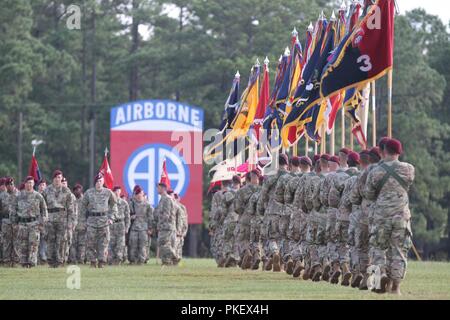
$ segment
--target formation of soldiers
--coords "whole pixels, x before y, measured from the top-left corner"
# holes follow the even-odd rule
[[[372,274],[377,274],[378,284],[369,287],[375,292],[400,294],[400,284],[406,273],[408,251],[412,245],[411,218],[408,199],[408,191],[414,179],[414,166],[398,160],[403,151],[400,141],[383,137],[377,147],[357,153],[345,148],[340,151],[338,156],[324,154],[315,156],[313,161],[307,157],[293,157],[289,160],[285,154],[279,154],[279,167],[277,172],[262,178],[258,170],[251,171],[245,177],[245,183],[241,186],[239,176],[221,182],[221,189],[214,193],[210,213],[211,251],[219,267],[233,267],[237,265],[243,269],[259,270],[261,262],[263,270],[284,271],[295,278],[316,281],[323,281],[366,290]]]
[[[112,191],[104,186],[104,177],[100,172],[95,178],[95,186],[83,193],[83,187],[77,183],[71,191],[63,174],[59,169],[53,173],[51,185],[44,180],[39,181],[36,191],[34,177],[28,176],[17,190],[13,177],[0,178],[0,262],[3,266],[10,267],[21,265],[26,268],[34,267],[39,263],[55,268],[68,264],[82,264],[89,263],[93,267],[103,268],[106,264],[117,265],[126,263],[140,265],[149,261],[150,249],[152,236],[157,239],[157,251],[163,265],[176,265],[181,261],[183,244],[188,229],[187,208],[180,202],[180,198],[163,183],[158,183],[158,192],[161,198],[157,207],[153,209],[140,186],[135,186],[132,196],[127,200],[123,194],[120,186],[115,186]]]

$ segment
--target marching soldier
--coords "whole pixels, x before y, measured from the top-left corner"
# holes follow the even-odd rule
[[[252,175],[256,174],[258,178],[258,186],[254,193],[250,197],[248,205],[248,210],[250,217],[250,251],[252,258],[252,270],[258,270],[262,255],[261,231],[263,223],[263,215],[260,214],[257,209],[257,206],[260,195],[262,180],[258,170],[254,170]]]
[[[44,190],[43,195],[47,205],[48,215],[47,230],[48,250],[47,254],[49,266],[55,268],[63,266],[65,259],[65,248],[68,230],[73,230],[76,220],[76,216],[74,210],[72,194],[68,188],[62,185],[63,174],[60,170],[56,170],[53,174],[53,183]]]
[[[148,253],[147,249],[154,229],[154,222],[153,209],[148,201],[145,200],[144,191],[140,186],[135,186],[132,198],[129,205],[131,225],[129,230],[128,251],[130,264],[135,264],[140,265],[146,262],[148,258]]]
[[[409,207],[409,202],[408,191],[414,180],[415,170],[411,164],[399,161],[399,157],[402,153],[402,146],[400,141],[391,138],[386,144],[384,150],[384,159],[382,163],[371,170],[368,176],[364,191],[368,199],[375,201],[374,208],[374,218],[376,231],[372,235],[377,236],[374,245],[381,250],[376,251],[381,253],[386,252],[384,255],[380,254],[375,256],[372,264],[378,266],[381,272],[381,284],[380,293],[386,292],[391,281],[392,283],[391,293],[401,294],[400,287],[401,280],[405,278],[407,263],[407,254],[412,245],[411,218]]]
[[[128,232],[130,224],[130,209],[128,204],[125,200],[121,198],[122,191],[120,186],[114,186],[113,191],[117,200],[117,215],[110,228],[111,239],[109,245],[109,249],[108,260],[109,264],[119,265],[124,262],[124,257],[125,237]]]
[[[28,176],[25,180],[25,190],[20,193],[15,199],[15,203],[12,207],[11,220],[18,224],[18,231],[16,236],[14,239],[14,246],[18,252],[20,263],[24,268],[29,268],[37,266],[37,260],[39,245],[40,232],[43,228],[47,217],[47,208],[43,196],[38,192],[33,190],[34,184],[34,179],[32,176]]]
[[[211,208],[209,218],[209,223],[210,245],[210,249],[213,256],[217,263],[218,267],[223,267],[224,261],[220,251],[221,245],[220,245],[222,233],[222,224],[219,223],[220,217],[220,204],[222,200],[223,193],[224,187],[221,183],[221,189],[216,191],[213,195],[211,203]]]
[[[281,261],[279,244],[280,238],[280,233],[279,224],[280,218],[283,208],[284,196],[284,192],[277,197],[275,192],[278,180],[283,176],[289,174],[288,168],[289,158],[284,154],[280,154],[278,159],[279,167],[277,173],[266,178],[263,184],[258,205],[258,210],[260,214],[264,214],[264,232],[265,242],[264,244],[265,260],[264,270],[269,271],[273,269],[273,271],[277,272],[281,271]]]
[[[94,180],[95,187],[87,190],[83,198],[80,214],[87,216],[87,258],[93,268],[103,268],[107,260],[107,255],[110,238],[110,231],[109,227],[117,216],[117,199],[112,191],[104,187],[104,174],[98,173]]]
[[[70,250],[69,259],[70,263],[85,264],[86,260],[86,244],[87,232],[86,215],[81,214],[81,209],[83,198],[83,188],[80,184],[76,184],[73,188],[73,193],[76,199],[75,202],[75,206],[77,209],[78,214],[77,217],[77,221],[73,236],[72,244]]]
[[[246,175],[246,185],[237,191],[234,204],[235,208],[235,212],[239,215],[236,236],[236,245],[238,249],[242,269],[249,269],[252,267],[253,257],[251,252],[250,243],[251,224],[252,214],[253,213],[250,200],[253,194],[259,190],[259,176],[256,170],[253,170]]]
[[[223,222],[223,249],[222,253],[225,260],[225,267],[233,267],[237,265],[239,254],[237,248],[235,244],[235,230],[237,225],[238,219],[238,215],[235,210],[234,200],[235,200],[237,188],[235,190],[236,184],[230,185],[230,181],[223,181],[225,188],[220,206],[221,218]]]
[[[156,210],[157,223],[158,241],[159,254],[163,265],[169,266],[174,264],[173,263],[178,258],[174,249],[176,241],[176,215],[173,201],[167,193],[167,185],[164,183],[158,183],[158,193],[161,197]]]
[[[11,213],[12,207],[15,202],[16,198],[19,194],[14,185],[14,179],[10,177],[6,177],[5,180],[6,191],[0,194],[1,235],[2,255],[3,260],[2,261],[5,266],[14,267],[19,261],[18,253],[16,248],[14,248],[14,238],[17,233],[17,224],[11,220]]]

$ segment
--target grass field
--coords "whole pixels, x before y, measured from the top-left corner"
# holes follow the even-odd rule
[[[159,299],[163,300],[178,299],[274,299],[279,300],[296,299],[400,299],[390,295],[380,295],[373,293],[329,284],[324,282],[316,283],[292,278],[283,273],[256,271],[244,271],[237,268],[229,269],[218,269],[212,259],[185,259],[179,267],[160,267],[153,258],[148,265],[107,267],[103,269],[92,269],[87,266],[81,266],[81,288],[77,290],[67,289],[66,283],[68,275],[65,268],[53,269],[42,266],[32,269],[15,268],[17,269],[0,268],[0,299]],[[408,269],[408,274],[402,286],[403,295],[401,299],[450,299],[450,264],[431,262],[410,262]]]

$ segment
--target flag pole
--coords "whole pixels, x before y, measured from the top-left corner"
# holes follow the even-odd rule
[[[353,150],[354,148],[354,138],[352,130],[352,126],[350,126],[350,149]]]
[[[331,155],[334,155],[335,153],[335,129],[333,124],[333,127],[331,131],[330,144],[330,151]]]
[[[309,140],[306,134],[305,136],[305,156],[309,156]]]
[[[341,113],[341,148],[345,148],[346,144],[345,137],[345,106],[342,106]]]
[[[377,129],[376,118],[376,84],[374,80],[371,84],[372,90],[371,89],[372,99],[372,146],[376,146],[376,133]]]
[[[392,96],[393,76],[393,72],[391,68],[388,72],[388,137],[391,138],[392,138]]]
[[[320,130],[321,130],[321,136],[322,134],[321,141],[321,154],[325,154],[327,150],[326,145],[327,144],[326,133],[325,125],[323,124]]]
[[[316,141],[314,144],[314,154],[316,155],[318,151],[318,145]]]

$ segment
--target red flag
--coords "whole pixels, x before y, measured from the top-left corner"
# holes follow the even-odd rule
[[[352,130],[353,135],[355,136],[362,149],[367,149],[367,141],[365,136],[363,132],[360,124],[359,123],[355,125]]]
[[[114,181],[111,169],[110,168],[107,157],[107,153],[105,153],[104,159],[100,169],[99,172],[103,174],[104,178],[104,184],[108,189],[112,189],[113,187],[113,181]]]
[[[170,181],[169,179],[167,170],[166,165],[166,160],[164,160],[163,166],[163,170],[161,174],[160,183],[162,183],[166,184],[167,188],[167,190],[171,190]]]
[[[33,153],[32,157],[29,170],[29,174],[28,175],[33,177],[35,182],[36,183],[37,183],[41,180],[41,176],[39,168],[38,163]]]

